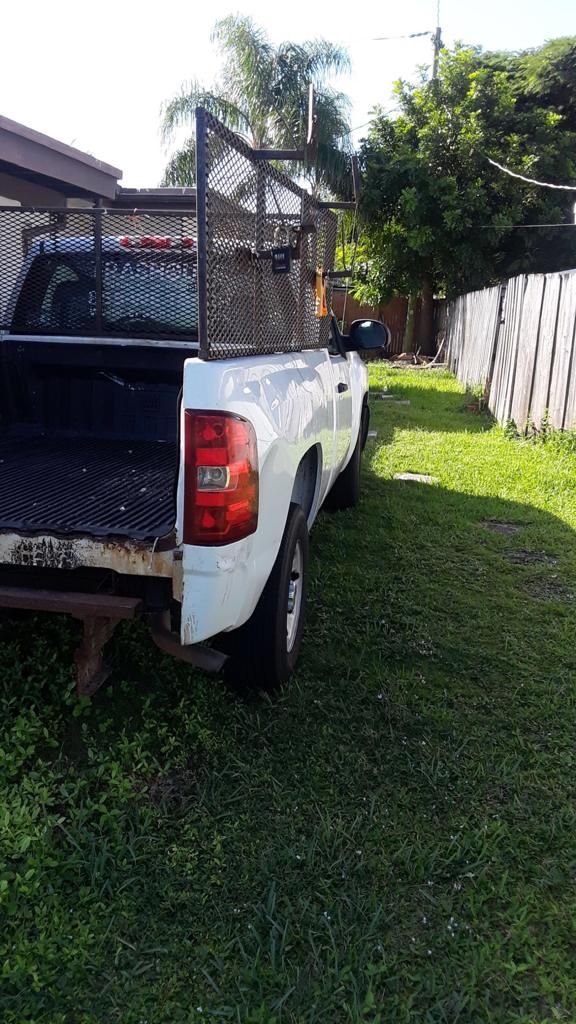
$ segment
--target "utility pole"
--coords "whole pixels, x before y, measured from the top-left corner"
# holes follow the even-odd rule
[[[437,0],[436,11],[436,28],[432,38],[433,38],[433,46],[434,52],[432,74],[432,81],[436,80],[438,74],[439,60],[439,56],[442,44],[440,21],[440,0]]]
[[[423,274],[420,290],[419,344],[424,354],[433,354],[434,343],[433,318],[433,279],[430,273]],[[439,69],[439,60],[442,43],[440,20],[440,0],[436,0],[436,28],[432,35],[433,47],[433,63],[431,79],[431,89],[435,92]],[[409,297],[405,338],[414,347],[413,337],[417,306],[417,296],[414,294]]]

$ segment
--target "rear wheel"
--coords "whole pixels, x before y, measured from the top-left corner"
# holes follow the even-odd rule
[[[285,683],[293,672],[299,656],[305,616],[309,546],[307,520],[300,505],[291,504],[280,549],[273,569],[252,617],[244,626],[224,638],[230,657],[226,665],[225,673],[229,681],[236,685],[248,686],[272,692]]]

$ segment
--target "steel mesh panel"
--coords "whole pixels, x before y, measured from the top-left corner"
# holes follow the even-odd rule
[[[258,158],[250,147],[203,109],[197,110],[197,189],[200,311],[199,322],[201,357],[208,359],[289,351],[324,347],[328,341],[329,317],[316,317],[316,273],[321,268],[327,272],[333,268],[336,239],[336,217],[313,200],[311,196],[266,161]],[[271,249],[288,243],[290,230],[303,227],[300,237],[300,258],[293,258],[290,273],[277,274],[272,271]]]
[[[47,210],[0,207],[0,331],[36,335],[54,335],[171,338],[189,341],[197,340],[198,320],[197,252],[195,215],[188,213],[134,211],[130,213],[102,209],[78,210]]]

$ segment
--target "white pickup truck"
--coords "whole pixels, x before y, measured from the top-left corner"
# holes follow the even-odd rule
[[[282,684],[293,671],[300,649],[306,602],[309,530],[323,504],[338,509],[355,506],[359,495],[361,454],[368,431],[367,372],[358,350],[386,346],[388,330],[376,321],[357,321],[345,338],[332,318],[325,348],[216,359],[204,359],[195,333],[177,334],[184,298],[192,317],[198,316],[197,241],[175,235],[98,235],[100,296],[94,281],[95,240],[71,229],[68,217],[64,238],[32,228],[0,324],[0,607],[71,613],[84,621],[84,636],[76,657],[78,692],[91,695],[107,676],[101,650],[119,620],[143,615],[162,649],[206,669],[222,669],[265,689]],[[6,236],[0,230],[0,271]]]

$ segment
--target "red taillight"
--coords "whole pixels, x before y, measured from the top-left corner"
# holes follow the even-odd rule
[[[234,414],[186,410],[184,422],[184,518],[183,539],[185,543],[201,545],[220,545],[241,539],[256,531],[258,519],[258,471],[256,438],[253,425],[247,420]]]

